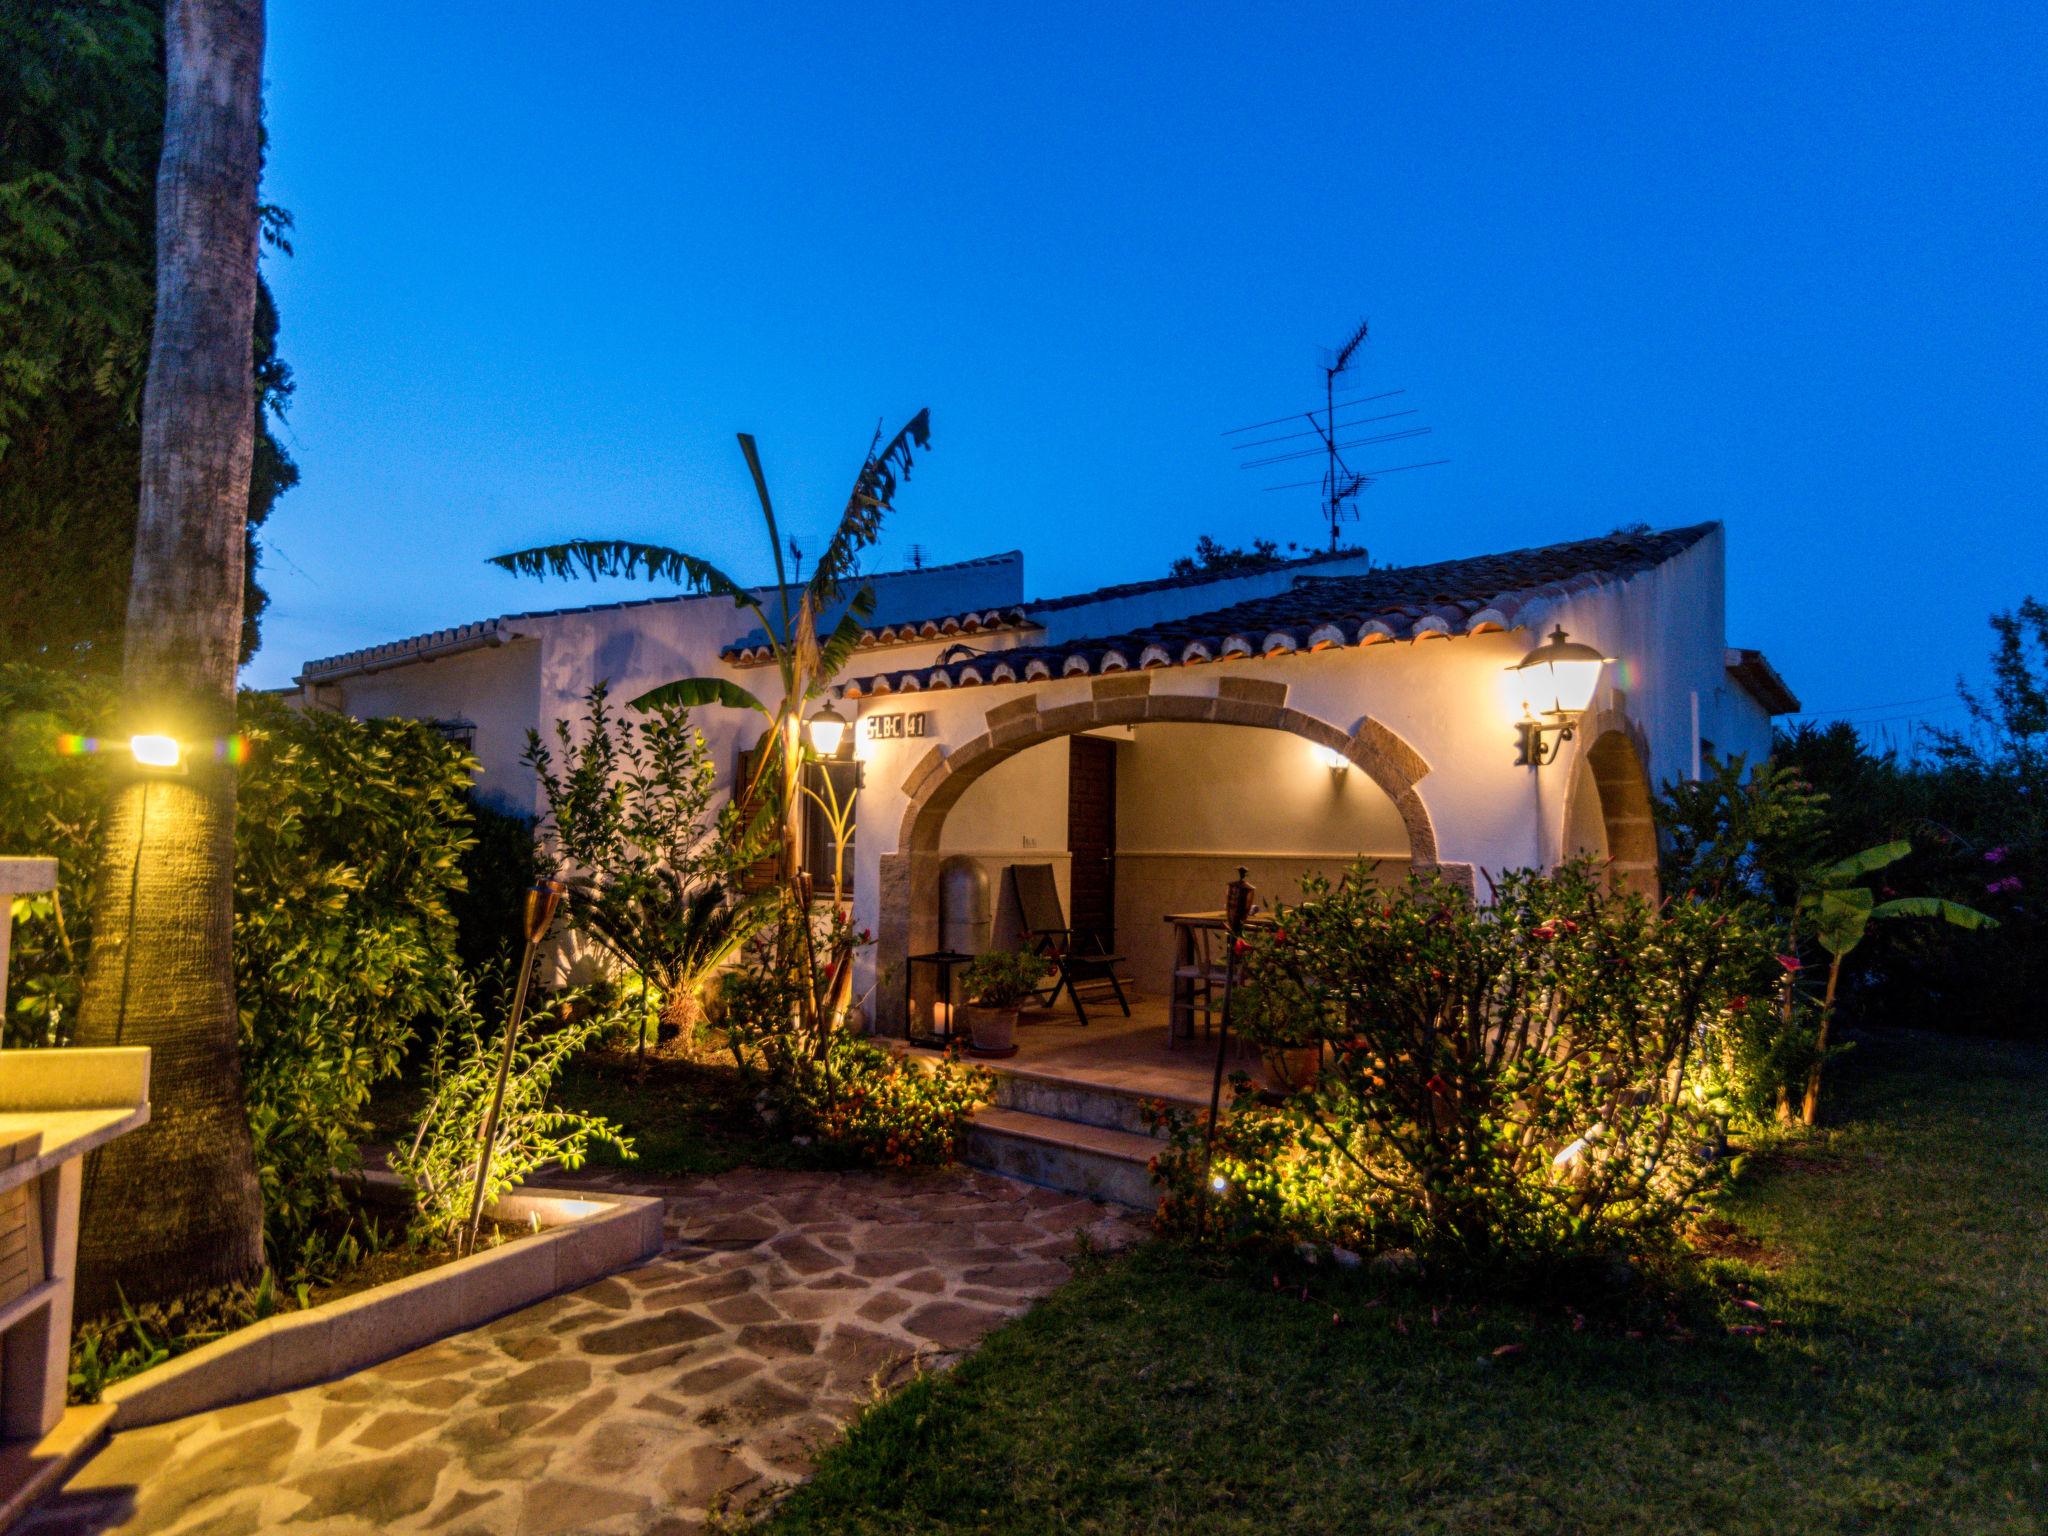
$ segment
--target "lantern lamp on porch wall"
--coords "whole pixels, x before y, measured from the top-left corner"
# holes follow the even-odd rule
[[[1554,759],[1562,743],[1573,738],[1577,722],[1591,705],[1604,666],[1611,660],[1594,648],[1571,640],[1561,625],[1514,668],[1523,689],[1523,718],[1518,724],[1518,766],[1538,768]]]

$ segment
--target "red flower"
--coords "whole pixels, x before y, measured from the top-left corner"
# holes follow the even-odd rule
[[[1750,1005],[1750,998],[1746,995],[1738,995],[1731,999],[1729,1006],[1729,1011],[1735,1013],[1743,1012]]]
[[[1432,1074],[1425,1084],[1426,1089],[1434,1095],[1445,1096],[1448,1092],[1449,1084],[1438,1074]]]
[[[1796,955],[1780,954],[1777,958],[1778,963],[1789,974],[1795,975],[1803,969],[1802,964]]]
[[[1553,924],[1547,922],[1538,926],[1532,930],[1532,936],[1540,940],[1547,941],[1555,939],[1557,935],[1557,927]]]

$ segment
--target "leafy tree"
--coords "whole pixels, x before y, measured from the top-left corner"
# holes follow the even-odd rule
[[[140,507],[124,640],[120,731],[165,733],[196,745],[234,734],[235,674],[241,647],[251,463],[260,402],[250,365],[256,331],[263,14],[262,0],[172,0],[166,22],[166,103],[157,206],[157,297],[143,405]],[[147,1045],[152,1049],[152,1121],[100,1151],[88,1181],[79,1242],[82,1306],[123,1293],[138,1301],[250,1278],[263,1266],[261,1195],[243,1100],[233,957],[233,897],[236,773],[231,759],[198,750],[184,776],[125,774],[110,802],[95,893],[95,940],[80,1004],[77,1037],[82,1046]]]
[[[1207,534],[1199,537],[1194,555],[1178,557],[1171,563],[1170,573],[1175,576],[1191,576],[1201,574],[1253,573],[1270,569],[1285,563],[1277,542],[1269,539],[1254,539],[1249,550],[1239,547],[1227,547]],[[1296,546],[1288,545],[1291,556]]]
[[[1805,871],[1821,856],[1829,796],[1813,788],[1795,768],[1768,760],[1751,768],[1741,755],[1723,759],[1708,757],[1701,779],[1669,783],[1657,804],[1663,887],[1718,899],[1760,898],[1789,901]]]
[[[606,682],[589,689],[581,742],[568,720],[558,721],[552,750],[537,731],[529,731],[525,759],[540,781],[549,809],[544,827],[552,833],[556,852],[569,866],[570,921],[655,992],[665,1028],[687,1045],[703,1015],[703,987],[759,925],[764,915],[760,900],[732,896],[732,840],[719,838],[711,809],[716,771],[702,736],[681,707],[657,704],[638,721],[614,718]]]
[[[118,665],[134,551],[143,385],[155,297],[154,198],[165,114],[162,0],[40,0],[0,9],[0,521],[10,557],[0,569],[0,658],[52,656],[110,671]],[[246,515],[245,563],[254,574],[257,529],[299,472],[269,424],[290,400],[292,376],[277,354],[277,314],[259,279],[252,342],[255,433]],[[266,596],[252,579],[245,585],[241,656],[253,653]],[[270,245],[283,250],[289,221],[280,209],[261,210]]]
[[[803,765],[813,757],[804,728],[805,712],[825,691],[853,651],[876,603],[871,585],[861,583],[833,620],[846,584],[856,577],[860,552],[873,544],[901,477],[907,480],[915,452],[929,447],[929,412],[921,410],[885,444],[877,431],[839,519],[806,584],[797,585],[786,566],[783,543],[754,438],[738,435],[762,509],[776,580],[768,596],[747,588],[709,561],[666,546],[614,540],[576,540],[495,557],[492,563],[516,574],[559,577],[623,575],[670,581],[727,598],[753,615],[768,638],[782,695],[773,705],[725,678],[681,678],[634,699],[635,708],[724,706],[751,709],[764,719],[772,749],[758,752],[752,778],[734,797],[756,821],[765,820],[778,833],[782,893],[777,963],[792,982],[796,1028],[804,1049],[823,1059],[832,1033],[851,1005],[851,948],[840,940],[828,966],[816,965],[809,885],[801,860],[801,828],[806,798],[819,798],[804,782]],[[841,922],[834,933],[850,935]]]

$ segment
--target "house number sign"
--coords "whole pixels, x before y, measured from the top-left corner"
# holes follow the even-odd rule
[[[922,737],[926,735],[928,716],[924,712],[909,713],[870,714],[864,717],[865,732],[869,740],[884,740]]]

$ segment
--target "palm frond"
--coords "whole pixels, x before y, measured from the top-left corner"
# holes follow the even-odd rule
[[[841,583],[854,572],[858,553],[877,539],[883,514],[891,509],[899,478],[908,481],[916,452],[929,449],[930,434],[929,409],[920,409],[887,443],[872,447],[859,473],[841,520],[817,561],[807,591],[814,611],[823,612],[837,598]]]
[[[876,606],[873,585],[864,584],[856,594],[830,635],[819,648],[811,695],[815,697],[829,684],[856,649]]]
[[[693,592],[730,597],[737,605],[760,611],[755,594],[711,562],[667,546],[620,540],[579,539],[491,557],[488,562],[516,575],[561,579],[617,577],[671,581]]]
[[[771,554],[774,562],[782,631],[776,636],[778,652],[790,637],[789,584],[778,524],[755,439],[751,433],[738,433],[737,438],[750,471],[764,516]]]
[[[750,708],[773,720],[773,711],[751,692],[737,684],[721,678],[685,678],[663,684],[633,699],[631,707],[644,711],[665,707],[695,708],[706,706]]]

